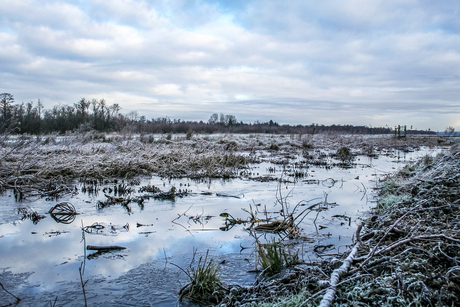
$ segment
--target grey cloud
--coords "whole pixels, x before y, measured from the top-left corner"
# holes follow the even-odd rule
[[[207,120],[212,112],[234,113],[238,119],[262,119],[274,116],[277,121],[295,123],[299,120],[311,120],[301,114],[308,114],[316,122],[336,120],[342,123],[376,120],[375,113],[437,113],[458,112],[460,49],[459,21],[456,17],[460,4],[454,1],[437,2],[431,1],[292,1],[288,3],[276,1],[139,1],[135,0],[97,1],[57,1],[5,0],[0,3],[0,41],[5,47],[0,52],[0,83],[21,102],[40,97],[48,106],[60,102],[72,104],[81,97],[107,98],[109,103],[119,103],[126,110],[138,108],[155,117],[155,112],[169,116]],[[354,111],[355,117],[342,116]]]

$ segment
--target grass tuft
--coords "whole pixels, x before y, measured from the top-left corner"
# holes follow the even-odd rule
[[[217,303],[219,295],[217,293],[223,288],[220,280],[219,273],[220,268],[219,265],[215,264],[212,258],[208,262],[208,257],[209,249],[204,258],[201,256],[195,268],[193,265],[195,254],[189,267],[185,270],[178,266],[173,264],[185,273],[189,279],[189,283],[180,290],[179,295],[179,300],[181,300],[185,297],[200,302],[212,302]]]
[[[266,274],[270,276],[280,272],[283,268],[291,266],[297,264],[299,259],[298,254],[298,250],[295,254],[291,253],[290,249],[286,249],[282,242],[276,242],[274,238],[273,241],[268,243],[263,243],[257,242],[258,247],[257,249],[259,257],[259,263]]]

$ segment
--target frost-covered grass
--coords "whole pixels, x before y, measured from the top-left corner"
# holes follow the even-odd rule
[[[296,307],[301,306],[301,304],[306,301],[305,300],[309,296],[303,293],[299,293],[301,294],[297,294],[289,296],[283,296],[275,298],[274,300],[270,302],[254,303],[251,304],[249,303],[242,306],[251,307]],[[303,306],[308,307],[317,306],[317,302],[313,301],[312,303],[308,303]]]
[[[412,197],[411,194],[405,192],[401,193],[399,190],[399,184],[403,185],[403,183],[400,177],[394,177],[396,178],[387,179],[383,184],[380,191],[380,195],[379,199],[377,203],[377,209],[385,210],[396,204],[407,202],[411,201]]]
[[[241,170],[247,168],[250,163],[256,163],[263,160],[280,163],[300,157],[308,157],[307,163],[322,165],[326,163],[323,159],[328,156],[334,158],[338,150],[347,150],[347,157],[353,158],[353,155],[365,153],[370,155],[386,154],[395,148],[411,150],[422,145],[429,146],[437,143],[435,138],[423,137],[413,137],[403,140],[387,136],[300,135],[234,134],[197,135],[193,134],[175,135],[144,134],[140,135],[120,134],[109,134],[93,132],[62,135],[30,136],[6,136],[0,139],[0,187],[11,188],[15,185],[39,183],[46,181],[67,182],[79,178],[129,178],[141,175],[157,175],[165,177],[214,178],[236,178]]]
[[[100,138],[93,135],[87,135],[77,136],[73,135],[65,138],[53,136],[43,137],[39,140],[32,138],[16,142],[1,148],[0,154],[3,158],[0,178],[9,182],[9,178],[28,178],[36,180],[47,179],[56,179],[67,180],[84,177],[98,178],[121,177],[155,174],[167,177],[232,177],[236,175],[238,169],[245,168],[249,162],[255,162],[254,158],[249,155],[235,152],[224,148],[218,143],[199,139],[195,141],[177,141],[165,142],[161,139],[153,143],[142,143],[137,138],[105,137],[104,141]]]

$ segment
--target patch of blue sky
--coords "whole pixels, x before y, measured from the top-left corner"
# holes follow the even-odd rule
[[[0,32],[3,33],[10,35],[16,35],[16,33],[9,27],[5,25],[4,27],[4,25],[0,25]]]
[[[59,2],[62,2],[79,7],[82,11],[90,9],[93,5],[94,1],[88,0],[62,0]]]
[[[205,1],[209,3],[214,3],[216,4],[226,12],[229,13],[238,13],[242,11],[247,9],[247,7],[253,3],[254,3],[254,1],[248,0],[209,0]]]
[[[460,32],[460,24],[459,24],[455,22],[443,21],[445,22],[437,22],[424,26],[423,29],[424,32],[440,32],[446,34],[454,35],[459,36]]]
[[[210,20],[214,20],[219,15],[217,10],[215,4],[210,4],[204,1],[194,0],[187,1],[183,0],[184,1],[146,1],[151,9],[155,10],[155,11],[159,17],[169,21],[174,26],[187,30],[191,30],[209,22]]]

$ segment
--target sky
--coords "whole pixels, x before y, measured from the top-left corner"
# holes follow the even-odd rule
[[[449,125],[460,131],[460,0],[427,1],[401,0],[323,0],[223,0],[219,1],[193,0],[0,0],[0,92],[12,93],[17,103],[41,100],[46,108],[61,104],[72,105],[81,99],[105,99],[109,105],[117,103],[125,114],[134,111],[147,118],[168,117],[174,119],[207,121],[214,112],[235,115],[238,121],[249,122],[273,120],[281,124],[370,125],[374,127],[405,125],[424,130],[444,131]]]

